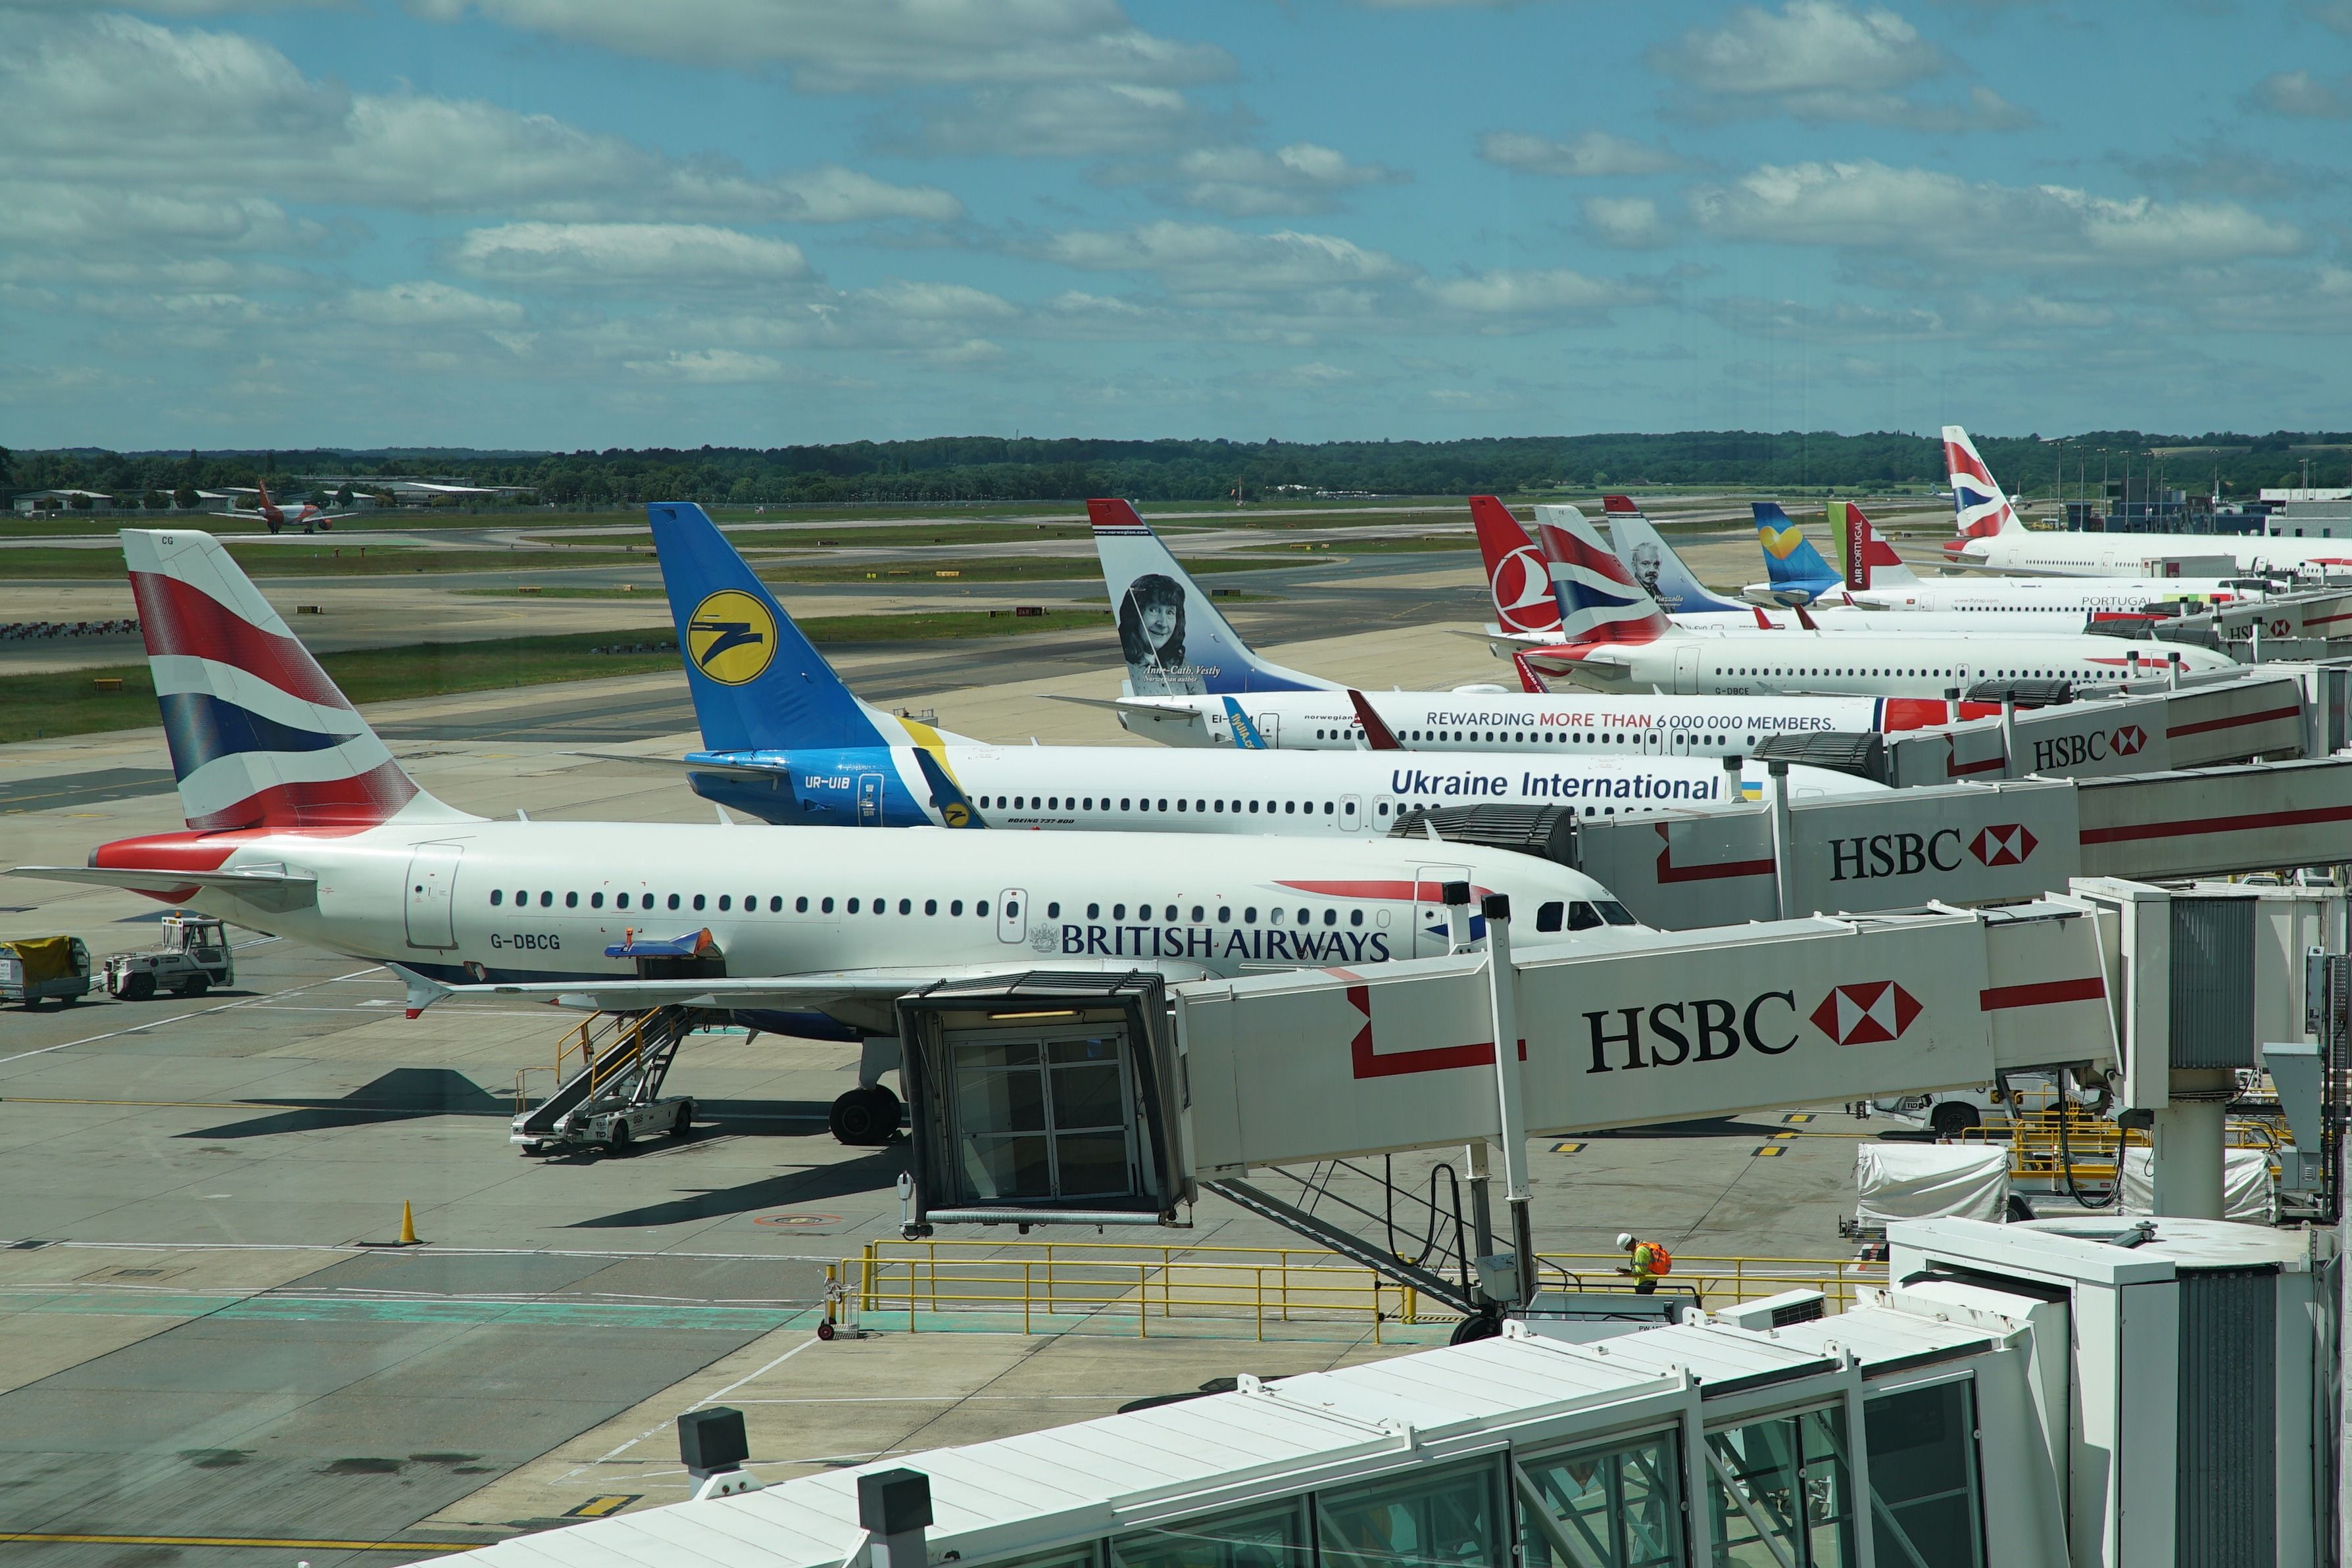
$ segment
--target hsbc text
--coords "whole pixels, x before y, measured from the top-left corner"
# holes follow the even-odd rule
[[[1958,868],[1962,848],[1959,833],[1948,828],[1927,834],[1906,832],[1828,840],[1832,858],[1832,882],[1917,874],[1930,868],[1945,872]]]
[[[1727,999],[1706,998],[1583,1014],[1591,1031],[1591,1063],[1587,1074],[1727,1059],[1745,1047],[1767,1057],[1784,1053],[1797,1042],[1793,1021],[1796,1005],[1792,992],[1778,991],[1760,994],[1742,1005]],[[1790,1030],[1785,1038],[1773,1038],[1784,1026]]]

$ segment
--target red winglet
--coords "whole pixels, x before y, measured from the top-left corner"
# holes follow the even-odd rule
[[[1531,694],[1549,694],[1552,688],[1529,662],[1525,653],[1513,653],[1512,662],[1520,680],[1523,691]]]
[[[1811,617],[1803,605],[1791,605],[1793,612],[1800,625],[1803,629],[1812,632],[1818,632],[1822,629]]]
[[[1384,722],[1360,691],[1349,689],[1348,694],[1370,749],[1374,751],[1400,751],[1404,749],[1395,734]]]
[[[1759,629],[1769,630],[1778,629],[1760,606],[1751,606]]]

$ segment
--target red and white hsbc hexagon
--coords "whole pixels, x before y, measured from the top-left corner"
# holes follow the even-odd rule
[[[1550,1135],[1786,1106],[1984,1085],[1997,1068],[2063,1059],[2111,1060],[2113,1037],[2101,952],[2092,917],[2074,912],[2032,920],[1958,914],[1803,921],[1679,933],[1617,931],[1518,954],[1521,1089],[1529,1134]],[[1496,1131],[1495,1059],[1483,960],[1470,956],[1180,985],[1172,991],[1191,1089],[1187,1140],[1194,1173],[1210,1177],[1259,1164],[1456,1143]]]

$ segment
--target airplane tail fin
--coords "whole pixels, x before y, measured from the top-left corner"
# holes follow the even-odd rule
[[[273,828],[355,831],[399,817],[426,821],[477,820],[439,802],[416,784],[216,539],[201,531],[124,530],[121,536],[186,824],[198,831]]]
[[[1604,498],[1616,557],[1628,568],[1633,581],[1669,615],[1747,608],[1744,604],[1717,595],[1706,589],[1640,510],[1625,497]],[[1574,510],[1538,508],[1539,520],[1548,510]],[[1623,500],[1622,510],[1614,504]]]
[[[650,503],[648,515],[704,745],[712,752],[881,746],[892,743],[877,723],[875,713],[855,696],[697,503]]]
[[[1244,693],[1275,690],[1336,689],[1336,684],[1270,663],[1253,652],[1126,500],[1096,498],[1087,502],[1088,514],[1134,695]]]
[[[1635,583],[1629,568],[1612,552],[1580,510],[1572,506],[1538,507],[1537,535],[1548,566],[1560,616],[1559,628],[1565,641],[1573,644],[1651,642],[1665,635],[1672,628],[1661,605]]]
[[[1957,534],[1966,538],[1984,537],[2022,531],[2023,525],[2011,504],[1990,473],[1989,468],[1964,428],[1956,425],[1942,427],[1942,436],[1955,504]]]
[[[1775,589],[1797,590],[1811,595],[1825,592],[1842,582],[1842,574],[1832,568],[1804,535],[1801,525],[1792,521],[1777,502],[1751,502],[1769,582]]]
[[[1918,580],[1891,546],[1876,531],[1859,507],[1851,501],[1841,503],[1844,519],[1839,536],[1846,587],[1855,590],[1915,585]]]
[[[1498,497],[1475,496],[1469,499],[1475,531],[1490,587],[1490,595],[1498,627],[1506,633],[1539,634],[1558,631],[1559,616],[1545,563],[1535,543]]]

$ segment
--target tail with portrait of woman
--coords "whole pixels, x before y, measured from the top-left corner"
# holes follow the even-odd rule
[[[1270,663],[1253,652],[1126,500],[1090,499],[1088,514],[1128,670],[1129,696],[1215,694],[1339,689],[1336,684]]]

